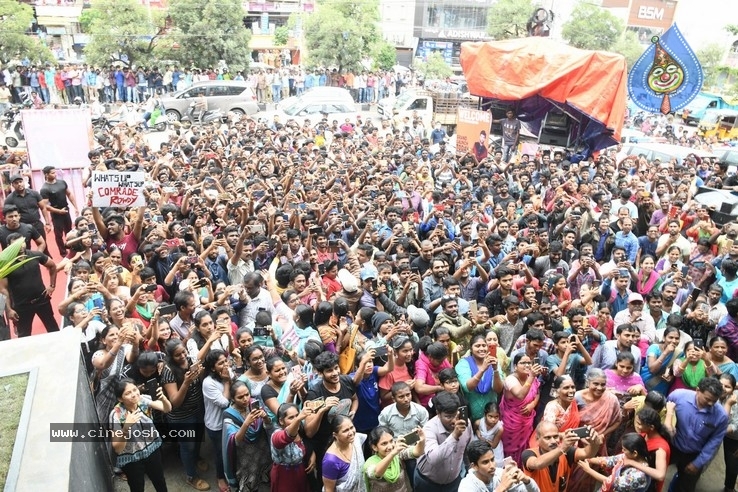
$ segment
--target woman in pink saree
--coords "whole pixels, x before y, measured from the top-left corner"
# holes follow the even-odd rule
[[[580,421],[579,426],[590,426],[603,436],[603,442],[607,442],[609,435],[618,428],[621,420],[621,411],[618,398],[607,389],[607,379],[605,373],[601,369],[592,367],[587,371],[587,387],[576,393],[574,403],[578,405]],[[572,474],[569,483],[568,492],[592,492],[598,484],[595,480],[581,469],[577,467]],[[600,449],[599,456],[607,456],[606,447],[603,443]]]
[[[538,392],[540,384],[537,376],[543,372],[543,368],[537,364],[533,365],[529,356],[524,353],[519,353],[513,358],[511,374],[505,378],[502,399],[500,405],[500,412],[505,431],[502,438],[505,455],[511,457],[520,465],[521,452],[526,449],[533,430],[534,418],[536,414],[535,409],[539,399]]]

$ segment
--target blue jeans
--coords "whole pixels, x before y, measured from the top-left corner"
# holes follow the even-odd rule
[[[503,162],[509,163],[513,156],[517,151],[517,144],[510,145],[506,144],[503,144],[502,149],[503,154],[502,159]]]
[[[202,421],[202,417],[197,417],[193,416],[183,421],[178,421],[172,425],[177,429],[195,429],[195,438],[179,439],[179,455],[184,467],[187,477],[192,478],[197,477],[197,463],[200,453],[200,449],[202,442],[204,425]]]
[[[139,102],[138,92],[136,87],[134,86],[126,86],[126,93],[127,101],[137,103]]]
[[[212,443],[215,453],[216,475],[218,479],[225,479],[223,460],[222,451],[222,430],[216,431],[206,428],[206,431]]]
[[[272,90],[273,102],[276,103],[280,102],[281,98],[281,85],[277,84],[273,84],[272,86]]]

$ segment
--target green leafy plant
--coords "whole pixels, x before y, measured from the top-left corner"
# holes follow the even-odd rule
[[[275,29],[274,38],[274,42],[275,46],[284,46],[288,44],[289,38],[289,29],[285,26],[280,26]]]
[[[0,253],[0,278],[5,278],[18,269],[30,261],[32,261],[32,258],[28,258],[25,254],[19,254],[25,242],[25,238],[19,238],[5,248]]]

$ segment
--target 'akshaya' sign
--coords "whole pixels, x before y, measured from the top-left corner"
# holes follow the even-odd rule
[[[93,206],[100,207],[113,207],[120,208],[145,206],[145,199],[143,192],[145,181],[145,172],[120,172],[110,171],[108,172],[93,172],[91,183],[93,195],[92,198]]]

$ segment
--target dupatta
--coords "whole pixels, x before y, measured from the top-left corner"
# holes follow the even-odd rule
[[[353,443],[351,464],[349,464],[349,468],[345,475],[337,480],[335,488],[336,492],[367,492],[366,484],[363,473],[364,461],[364,457],[362,449],[363,444],[366,438],[364,435],[357,434]]]
[[[491,365],[484,373],[475,391],[480,394],[484,395],[489,393],[492,390],[492,386],[494,377],[494,370]],[[466,360],[470,367],[472,376],[477,373],[479,369],[475,361],[473,356],[471,355],[463,359]]]
[[[651,272],[648,278],[644,280],[643,277],[643,272],[639,270],[637,277],[637,289],[638,293],[645,295],[651,293],[657,286],[660,282],[661,278],[654,268]]]
[[[236,472],[238,466],[237,451],[236,434],[244,422],[244,418],[241,416],[240,412],[231,405],[223,412],[223,427],[222,438],[224,471],[229,485],[235,487],[239,486]],[[250,442],[254,442],[258,437],[258,433],[262,430],[262,420],[260,417],[250,425],[247,430],[244,438]]]

